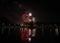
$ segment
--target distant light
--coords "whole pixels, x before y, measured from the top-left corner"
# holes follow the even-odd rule
[[[32,16],[32,13],[29,13],[29,16]]]

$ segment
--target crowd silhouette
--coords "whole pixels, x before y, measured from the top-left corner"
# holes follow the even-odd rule
[[[37,27],[36,28],[36,37],[32,38],[32,39],[31,43],[40,43],[41,41],[41,43],[45,42],[50,43],[58,42],[59,34],[59,27],[60,29],[59,25],[58,27],[57,24],[52,24],[44,25],[46,24],[41,24]],[[10,25],[12,24],[8,25],[3,25],[3,22],[1,26],[0,24],[0,41],[5,42],[3,41],[8,42],[8,41],[11,42],[17,42],[15,43],[20,42],[21,42],[20,37],[21,33],[20,35],[21,31],[20,33],[21,29],[20,31],[21,28],[13,28],[15,27],[12,28],[9,27],[9,28],[4,27],[6,28],[3,27],[6,26],[16,26],[14,27],[18,26],[20,25]],[[22,26],[22,28],[23,28],[23,27]]]

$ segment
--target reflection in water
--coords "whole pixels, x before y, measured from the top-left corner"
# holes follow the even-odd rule
[[[57,29],[56,27],[55,32],[58,37],[59,32],[58,34],[58,28]]]

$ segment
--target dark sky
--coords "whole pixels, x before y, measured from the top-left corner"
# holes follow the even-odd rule
[[[21,10],[18,6],[20,5],[20,3],[24,6],[22,7],[26,9],[27,11],[29,8],[32,13],[34,17],[35,16],[37,20],[37,21],[44,22],[56,22],[56,15],[54,10],[50,3],[46,0],[38,1],[39,0],[35,1],[29,0],[28,1],[24,0],[26,1],[22,0],[13,1],[9,0],[2,0],[1,3],[1,8],[0,6],[1,11],[0,9],[1,13],[0,16],[2,14],[3,15],[9,19],[10,21],[17,22],[19,19],[19,22],[21,18],[18,18],[18,15],[22,16],[20,15],[23,14],[25,10]],[[13,4],[14,3],[16,4]],[[49,6],[49,4],[50,4],[50,5]],[[11,6],[12,6],[12,7],[11,8]]]

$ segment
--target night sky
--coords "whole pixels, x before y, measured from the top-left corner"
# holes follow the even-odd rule
[[[13,23],[16,23],[16,22],[21,22],[21,16],[25,11],[28,11],[30,9],[30,12],[32,12],[33,16],[35,16],[37,21],[39,21],[39,22],[44,22],[47,23],[48,22],[52,23],[52,22],[55,22],[55,23],[57,22],[57,17],[56,15],[54,9],[53,9],[54,7],[51,6],[51,4],[49,5],[49,2],[47,0],[38,1],[38,0],[37,1],[28,0],[27,2],[26,0],[24,1],[24,0],[11,1],[11,0],[2,0],[2,1],[0,1],[1,2],[1,7],[0,7],[0,16],[4,16],[9,19],[10,21],[12,21]],[[21,3],[23,7],[21,7]],[[21,10],[21,8],[24,10]],[[49,6],[49,7],[48,6]],[[25,9],[25,10],[24,9]]]

